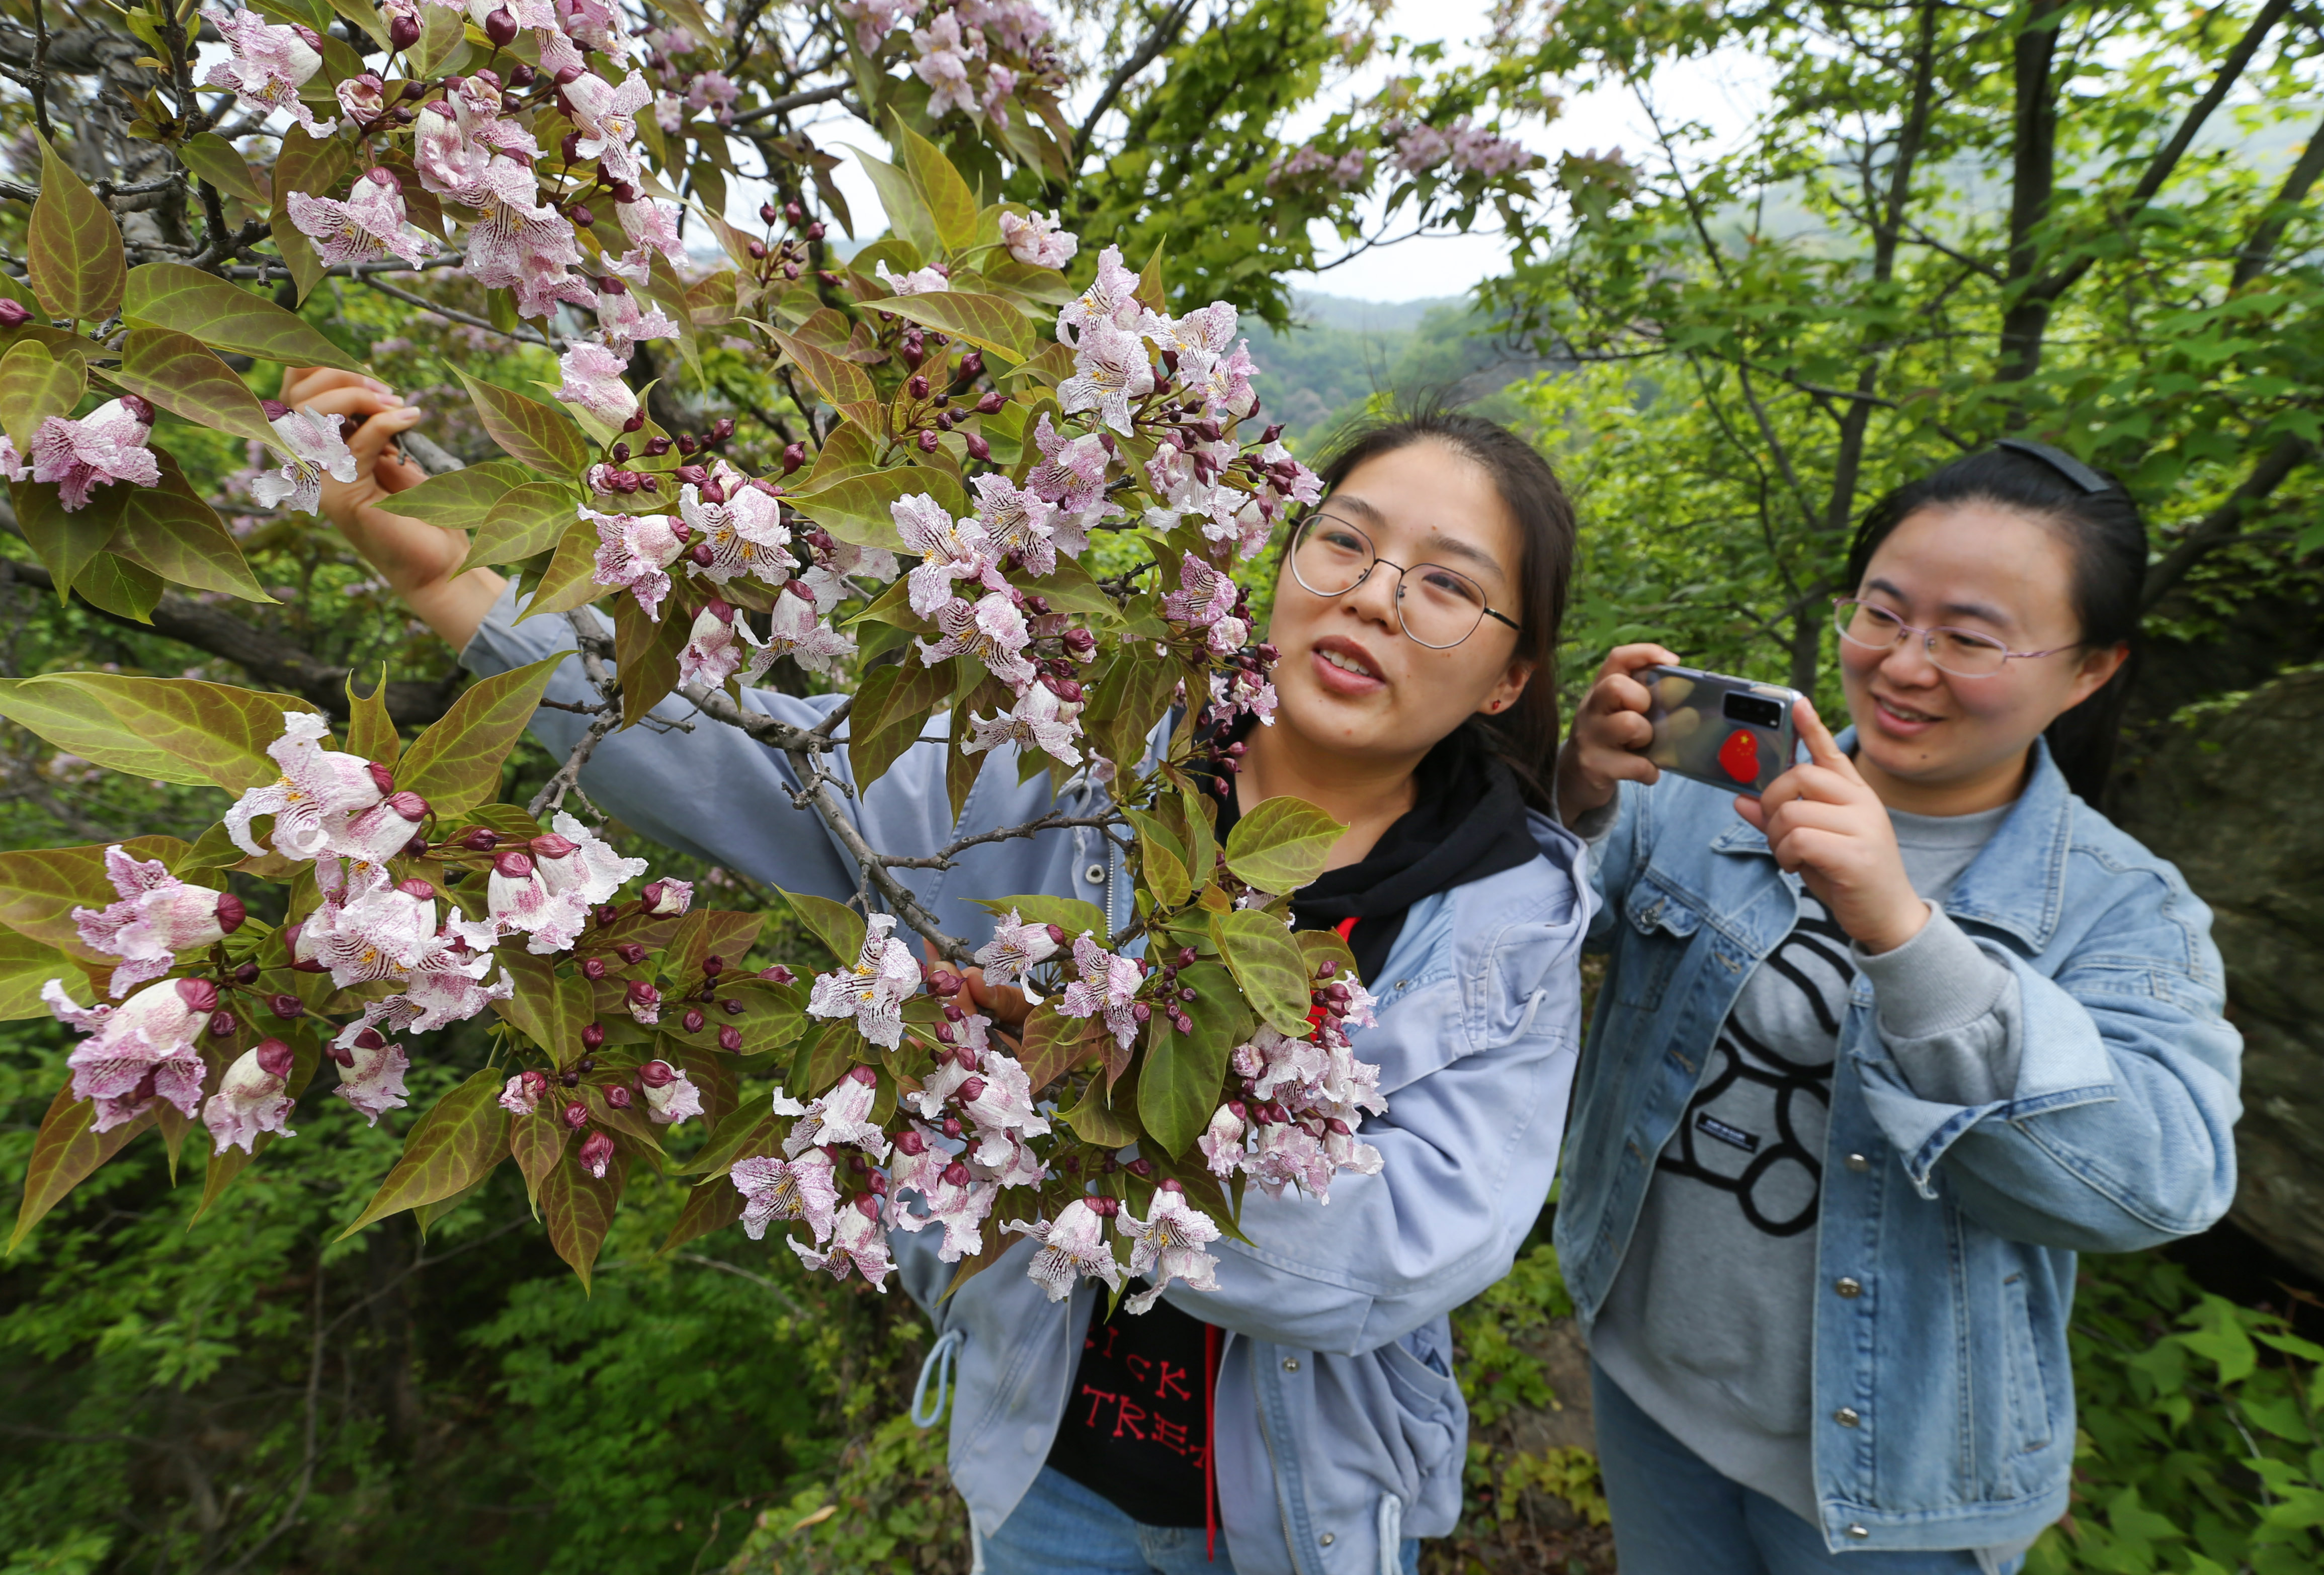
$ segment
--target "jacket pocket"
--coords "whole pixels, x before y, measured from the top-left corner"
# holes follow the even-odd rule
[[[2049,1447],[2052,1434],[2048,1391],[2034,1333],[2026,1279],[2023,1272],[2012,1272],[2004,1278],[2004,1338],[2007,1394],[2008,1439],[2014,1453],[2035,1453]]]
[[[1696,908],[1650,881],[1640,881],[1626,895],[1623,909],[1632,929],[1618,950],[1612,983],[1618,1004],[1648,1013],[1658,1009],[1671,982],[1689,950],[1702,916]]]
[[[1456,1378],[1411,1352],[1400,1340],[1379,1348],[1380,1368],[1397,1411],[1397,1423],[1419,1478],[1415,1501],[1425,1499],[1427,1484],[1450,1470],[1456,1479],[1462,1465],[1461,1448],[1466,1433],[1466,1411]]]

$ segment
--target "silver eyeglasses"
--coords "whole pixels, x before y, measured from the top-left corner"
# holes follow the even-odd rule
[[[1404,634],[1426,648],[1443,650],[1461,644],[1489,616],[1520,633],[1521,625],[1489,605],[1485,591],[1470,576],[1443,566],[1425,563],[1405,567],[1379,557],[1369,537],[1359,527],[1334,514],[1316,511],[1301,523],[1287,557],[1296,583],[1317,596],[1342,596],[1364,582],[1376,566],[1385,564],[1399,572],[1395,602]]]
[[[1894,612],[1857,598],[1835,598],[1835,625],[1841,639],[1859,648],[1883,651],[1892,650],[1909,636],[1922,636],[1930,664],[1952,676],[1977,678],[1999,675],[2009,660],[2040,658],[2080,648],[2072,646],[2027,652],[2009,651],[2001,640],[1976,631],[1943,626],[1923,629],[1906,624]]]

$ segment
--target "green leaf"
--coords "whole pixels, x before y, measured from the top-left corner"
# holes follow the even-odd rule
[[[70,318],[94,325],[111,317],[122,299],[126,272],[125,253],[119,227],[106,207],[48,142],[34,133],[42,151],[41,195],[32,207],[26,243],[26,266],[32,286],[51,317]]]
[[[558,971],[555,958],[512,950],[497,955],[515,988],[509,999],[493,1002],[493,1011],[561,1066],[579,1057],[579,1032],[594,1017],[587,984],[576,974]]]
[[[509,1114],[497,1103],[506,1075],[498,1068],[485,1067],[457,1086],[419,1119],[408,1135],[402,1154],[366,1207],[338,1239],[346,1239],[377,1220],[423,1203],[448,1199],[477,1183],[509,1153]]]
[[[1120,623],[1121,610],[1077,560],[1060,555],[1055,571],[1046,576],[1019,579],[1015,582],[1028,596],[1038,594],[1048,600],[1053,611],[1081,613],[1089,620],[1104,624]]]
[[[285,712],[313,713],[313,704],[294,696],[246,690],[204,681],[81,672],[0,681],[0,713],[57,747],[129,776],[194,786],[216,785],[235,794],[280,777],[280,769],[264,751],[282,735]]]
[[[321,277],[323,266],[310,241],[291,221],[288,198],[293,191],[326,198],[347,171],[351,158],[350,145],[335,136],[317,140],[295,124],[284,131],[272,177],[272,206],[269,226],[278,249],[293,276],[297,300],[302,304]]]
[[[381,50],[389,50],[392,48],[384,15],[379,8],[355,0],[329,0],[332,9],[372,38]]]
[[[76,972],[63,953],[28,935],[11,930],[0,931],[0,1022],[49,1017],[49,1010],[40,999],[42,987],[51,979],[70,978]]]
[[[55,356],[38,340],[20,339],[0,359],[0,426],[21,456],[32,453],[32,438],[46,418],[69,416],[87,388],[86,364],[76,355]]]
[[[743,1193],[721,1176],[717,1184],[706,1184],[691,1189],[678,1219],[659,1250],[664,1256],[692,1241],[739,1221],[748,1200]]]
[[[1313,1004],[1308,975],[1300,953],[1284,921],[1260,910],[1248,909],[1213,915],[1210,925],[1213,937],[1250,1006],[1278,1032],[1302,1037],[1309,1031],[1308,1014]]]
[[[852,145],[842,143],[854,152],[874,187],[894,234],[915,246],[923,255],[934,255],[943,245],[933,214],[918,184],[905,171]]]
[[[108,543],[108,550],[152,572],[166,583],[182,589],[220,593],[261,604],[275,604],[275,599],[259,585],[236,540],[213,509],[196,495],[173,465],[165,465],[162,486],[135,489],[124,499],[119,523]]]
[[[1351,950],[1344,941],[1333,930],[1301,930],[1295,933],[1294,938],[1298,946],[1306,977],[1311,980],[1318,979],[1320,967],[1327,960],[1333,964],[1333,979],[1354,981],[1360,976]]]
[[[109,551],[98,555],[76,578],[74,592],[99,609],[140,622],[150,622],[152,610],[157,605],[164,587],[161,576]]]
[[[1058,1111],[1058,1116],[1081,1140],[1116,1150],[1139,1141],[1145,1135],[1134,1113],[1136,1110],[1136,1088],[1115,1087],[1110,1102],[1103,1080],[1093,1078],[1074,1108]],[[1132,1073],[1123,1080],[1134,1083],[1139,1074]]]
[[[1125,810],[1139,834],[1145,881],[1157,899],[1166,907],[1182,907],[1192,895],[1193,888],[1183,848],[1155,816],[1134,808]]]
[[[465,13],[459,9],[422,5],[420,12],[422,26],[421,38],[408,56],[413,78],[433,78],[457,70],[466,62],[472,47],[466,42]]]
[[[784,891],[780,893],[795,912],[803,926],[830,952],[842,966],[852,965],[861,954],[868,928],[862,916],[841,904],[815,895]]]
[[[226,280],[176,262],[153,262],[131,271],[122,307],[124,318],[134,323],[183,332],[213,347],[293,366],[316,364],[360,373],[362,364],[299,317]]]
[[[595,553],[601,539],[595,523],[577,517],[560,538],[550,561],[526,600],[519,622],[535,616],[555,615],[583,607],[607,590],[595,580]]]
[[[1159,1016],[1150,1022],[1147,1055],[1140,1070],[1137,1093],[1139,1119],[1156,1142],[1172,1157],[1184,1154],[1202,1133],[1220,1103],[1228,1059],[1235,1044],[1248,1033],[1250,1019],[1235,992],[1235,979],[1219,964],[1204,961],[1179,972],[1180,983],[1197,991],[1197,999],[1185,1008],[1194,1027],[1191,1034],[1178,1034]]]
[[[1239,820],[1227,839],[1227,864],[1236,876],[1263,891],[1280,894],[1299,890],[1321,874],[1331,850],[1348,827],[1317,807],[1296,797],[1277,797],[1264,801]]]
[[[933,291],[924,294],[876,299],[862,303],[864,309],[888,312],[971,343],[1016,364],[1027,360],[1034,349],[1023,311],[1003,298],[988,294],[954,291]]]
[[[1110,929],[1102,910],[1086,900],[1035,894],[990,899],[978,899],[978,905],[1001,918],[1013,910],[1019,915],[1021,923],[1055,924],[1066,932],[1068,950],[1074,938],[1085,932],[1093,935],[1102,944],[1109,938]]]
[[[976,197],[950,161],[932,143],[899,120],[895,125],[906,169],[927,206],[937,241],[944,249],[955,253],[975,244],[979,208]]]
[[[197,425],[280,448],[280,438],[267,419],[256,397],[221,359],[198,340],[172,329],[136,327],[129,334],[121,368],[108,374],[113,382]]]
[[[466,690],[404,751],[396,780],[398,787],[421,795],[439,815],[462,812],[497,797],[503,763],[534,714],[551,676],[569,653],[560,651],[549,658],[480,680]]]
[[[551,474],[577,476],[591,464],[589,447],[575,425],[555,408],[470,376],[464,369],[453,367],[474,401],[483,425],[495,442],[514,459]]]
[[[821,488],[796,495],[790,500],[796,511],[836,538],[860,547],[900,548],[891,505],[905,497],[927,493],[955,519],[971,511],[964,491],[955,477],[933,466],[908,465],[893,468],[844,476]]]
[[[207,181],[221,192],[257,207],[264,201],[246,160],[228,141],[214,133],[205,132],[187,140],[173,150],[181,164],[198,180]]]
[[[769,326],[763,329],[798,367],[825,401],[859,424],[868,427],[877,424],[878,393],[861,367],[831,353]]]
[[[949,659],[932,668],[909,656],[905,660],[876,668],[862,683],[849,717],[849,758],[859,792],[871,787],[918,739],[931,713],[950,695],[957,677],[956,661]]]
[[[627,1156],[617,1156],[602,1181],[594,1177],[580,1165],[576,1145],[571,1156],[549,1169],[540,1187],[540,1209],[552,1247],[576,1274],[586,1292],[589,1288],[593,1266],[619,1205],[627,1167]]]
[[[412,516],[442,528],[473,533],[480,530],[499,501],[529,481],[529,472],[511,460],[496,459],[437,475],[410,489],[394,494],[395,512]]]
[[[87,508],[74,513],[65,511],[56,484],[10,481],[9,493],[21,530],[53,579],[60,603],[69,600],[72,587],[104,550],[117,525],[124,498],[118,484],[97,488]]]
[[[157,1123],[154,1109],[103,1133],[94,1131],[95,1109],[93,1101],[74,1099],[69,1082],[58,1091],[35,1138],[18,1216],[6,1249],[11,1256],[37,1222],[79,1184],[138,1136]]]
[[[110,966],[119,959],[88,948],[79,939],[70,909],[78,906],[103,907],[118,898],[105,870],[106,843],[0,853],[0,926],[60,953],[97,966]],[[176,837],[142,836],[119,843],[131,857],[158,861],[173,870],[189,847]]]
[[[778,1119],[764,1098],[753,1098],[725,1115],[716,1124],[693,1158],[670,1167],[672,1174],[700,1174],[712,1178],[703,1184],[705,1189],[724,1184],[731,1193],[734,1189],[722,1179],[736,1160],[771,1150]]]
[[[573,490],[559,483],[532,482],[506,492],[489,509],[472,539],[468,554],[456,574],[481,566],[514,563],[555,547],[577,517]]]
[[[545,1096],[534,1115],[512,1118],[510,1149],[524,1179],[530,1202],[538,1220],[540,1183],[564,1157],[572,1133],[561,1119],[562,1102],[553,1097],[563,1091],[552,1085],[549,1096]]]
[[[346,752],[393,768],[399,760],[401,745],[398,731],[385,706],[386,666],[382,662],[379,677],[368,695],[358,695],[352,672],[345,685],[349,705],[349,720],[346,745]]]
[[[1032,1094],[1038,1097],[1058,1077],[1096,1053],[1095,1037],[1105,1031],[1102,1019],[1093,1017],[1077,1018],[1065,1016],[1047,1003],[1033,1009],[1023,1026],[1018,1058],[1026,1070]]]
[[[616,668],[622,688],[623,732],[645,720],[654,707],[675,688],[678,678],[678,659],[689,640],[690,622],[677,616],[651,619],[633,596],[620,596],[613,604]]]

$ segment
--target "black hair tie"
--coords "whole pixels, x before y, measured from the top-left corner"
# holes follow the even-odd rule
[[[2087,493],[2095,494],[2113,490],[2113,484],[2089,466],[2061,449],[2049,445],[2020,438],[2005,438],[1997,441],[1996,447],[2027,456],[2042,462]]]

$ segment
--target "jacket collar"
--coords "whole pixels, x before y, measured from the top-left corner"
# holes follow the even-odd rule
[[[2048,945],[2062,916],[2065,861],[2070,847],[2074,797],[2043,739],[2033,745],[2032,769],[2024,788],[2013,809],[1944,900],[1943,907],[1951,917],[1974,921],[2015,935],[2037,953]],[[1709,843],[1714,852],[1769,855],[1765,835],[1738,816]],[[1851,725],[1835,738],[1843,751],[1852,751],[1857,731]]]

